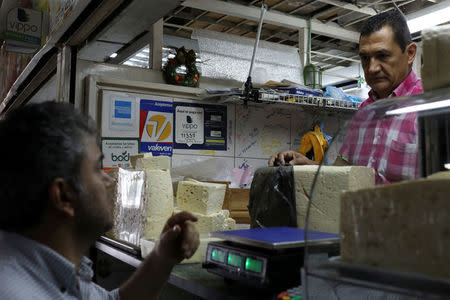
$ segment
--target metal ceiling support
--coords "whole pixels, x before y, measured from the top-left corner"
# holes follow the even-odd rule
[[[355,5],[351,4],[347,2],[336,0],[319,0],[320,2],[333,5],[336,6],[349,10],[356,12],[357,12],[371,16],[375,15],[378,13],[373,8],[367,7],[361,7],[361,8]]]
[[[86,41],[90,34],[117,9],[125,0],[113,0],[111,1],[102,1],[98,8],[94,11],[78,29],[68,40],[63,42],[71,46],[77,46],[81,44]]]
[[[164,21],[165,22],[169,21],[171,18],[176,17],[176,15],[182,11],[182,10],[186,7],[182,6],[180,8],[176,10],[173,14],[167,17]]]
[[[231,27],[225,31],[225,33],[229,33],[230,32],[234,29],[240,27],[238,26],[244,25],[247,21],[248,20],[244,20],[240,22],[236,24],[237,25]],[[252,30],[246,30],[249,31],[254,31]]]
[[[311,51],[311,53],[317,55],[330,57],[348,61],[360,63],[360,60],[352,59],[354,58],[349,58],[337,55],[327,54],[329,53],[324,53],[316,51]]]
[[[314,56],[311,58],[312,62],[315,62],[323,64],[334,67],[340,66],[341,67],[347,67],[351,65],[351,63],[349,62],[335,62],[324,60],[321,59],[315,56]]]
[[[289,0],[281,0],[281,1],[275,4],[268,8],[270,9],[274,9],[282,5],[288,1]]]
[[[149,47],[150,51],[149,56],[149,67],[154,70],[161,70],[162,66],[161,67],[162,58],[163,36],[163,19],[161,18],[150,27],[150,33],[151,37]]]
[[[204,11],[193,18],[185,24],[184,25],[184,26],[188,26],[190,25],[196,21],[201,17],[207,14],[208,12],[209,11]],[[177,29],[177,31],[179,30],[181,29]]]
[[[56,88],[56,102],[69,102],[69,92],[70,86],[69,88],[70,76],[70,47],[66,46],[58,49],[57,63]]]
[[[339,15],[335,17],[330,20],[328,20],[328,22],[335,21],[339,19],[340,18],[345,17],[353,13],[354,13],[354,11],[350,11],[341,15]],[[363,8],[376,5],[384,0],[377,0],[375,1],[374,1],[370,4],[363,5],[361,8]]]
[[[215,0],[187,0],[181,5],[189,7],[218,13],[242,18],[250,20],[257,21],[259,17],[259,9],[255,7],[250,7],[233,3]],[[359,33],[355,31],[343,28],[336,24],[324,24],[318,20],[313,20],[312,25],[312,33],[328,36],[332,36],[344,40],[354,42],[358,42],[359,38]],[[306,27],[307,23],[305,19],[292,16],[287,14],[268,11],[265,18],[265,23],[296,29]]]
[[[128,46],[121,49],[117,52],[118,55],[114,58],[109,58],[104,62],[114,64],[119,64],[125,61],[132,56],[146,45],[151,38],[151,34],[147,33],[139,38],[135,42]]]
[[[216,20],[216,24],[211,24],[207,25],[204,29],[208,29],[213,26],[216,25],[220,25],[219,23],[226,19],[229,16],[225,15]]]
[[[360,18],[356,20],[349,22],[345,24],[342,25],[345,27],[347,27],[370,18],[370,16],[367,16]],[[399,3],[396,5],[399,7],[403,6],[415,1],[416,0],[410,0],[405,2]],[[394,7],[391,7],[382,11],[380,11],[380,13],[389,11],[395,9]]]
[[[338,7],[334,6],[332,7],[327,9],[323,11],[319,12],[318,13],[313,15],[312,17],[318,19],[321,17],[334,12],[338,10],[343,10],[343,8]]]

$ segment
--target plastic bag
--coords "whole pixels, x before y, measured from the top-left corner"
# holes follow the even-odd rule
[[[251,186],[250,191],[249,210],[251,222],[251,228],[272,227],[284,226],[291,227],[297,227],[297,220],[295,194],[293,170],[293,166],[280,166],[278,167],[271,167],[261,168],[256,171]]]

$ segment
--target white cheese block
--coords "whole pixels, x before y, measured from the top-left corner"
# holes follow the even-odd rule
[[[235,230],[236,228],[236,221],[232,218],[227,218],[226,221],[226,228],[223,230]]]
[[[424,92],[425,91],[429,91],[450,86],[450,53],[448,49],[450,49],[450,25],[446,25],[442,26],[438,26],[422,30],[423,60],[421,73]]]
[[[375,173],[372,168],[357,166],[322,166],[318,177],[313,196],[313,201],[311,206],[309,222],[309,229],[314,230],[335,233],[339,233],[340,211],[340,195],[343,190],[352,190],[374,186],[375,180]],[[299,228],[304,228],[308,202],[310,198],[312,182],[319,166],[294,166],[294,178],[297,218],[297,223]]]
[[[226,190],[226,185],[224,184],[207,183],[203,182],[185,181],[181,181],[178,183],[177,196],[177,201],[178,209],[201,214],[207,215],[220,212],[222,208]]]
[[[355,191],[342,193],[341,226],[341,256],[342,260],[353,263],[370,265],[404,271],[422,273],[434,276],[450,278],[450,260],[448,256],[450,249],[450,179],[421,179]]]
[[[229,218],[229,213],[230,214],[228,210],[221,210],[220,212],[207,215],[191,212],[199,219],[194,224],[200,234],[206,234],[212,232],[217,231],[232,230],[228,228],[234,228],[236,223],[234,219]],[[182,212],[175,209],[175,213]]]
[[[144,155],[142,158],[138,158],[136,161],[136,169],[148,170],[151,169],[151,170],[158,169],[169,170],[171,165],[170,161],[170,157],[166,156],[148,156]]]
[[[145,238],[153,240],[157,239],[166,221],[173,213],[174,208],[173,203],[173,191],[171,178],[169,170],[145,170],[147,186],[147,207],[146,212],[147,220],[145,234]]]

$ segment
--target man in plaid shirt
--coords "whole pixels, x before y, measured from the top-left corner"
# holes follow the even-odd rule
[[[359,53],[366,80],[371,89],[369,93],[369,98],[361,104],[359,110],[352,120],[347,134],[334,165],[355,165],[373,167],[376,172],[376,184],[384,184],[418,177],[418,139],[417,116],[415,112],[398,116],[391,116],[377,115],[371,108],[370,104],[375,102],[379,99],[411,95],[422,93],[421,79],[417,77],[412,69],[417,47],[413,42],[406,22],[403,16],[396,12],[387,12],[373,16],[365,22],[361,30]],[[269,161],[269,165],[279,164],[300,165],[312,165],[318,163],[309,159],[297,152],[289,150],[273,155]]]

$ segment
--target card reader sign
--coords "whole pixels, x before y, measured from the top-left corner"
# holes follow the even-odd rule
[[[181,143],[186,144],[190,146],[194,144],[204,144],[204,110],[202,107],[182,106],[177,106],[175,111],[176,117],[176,130],[175,143]]]
[[[114,103],[114,117],[117,118],[127,119],[131,119],[132,113],[131,106],[131,102],[129,101],[122,101],[116,100]]]

